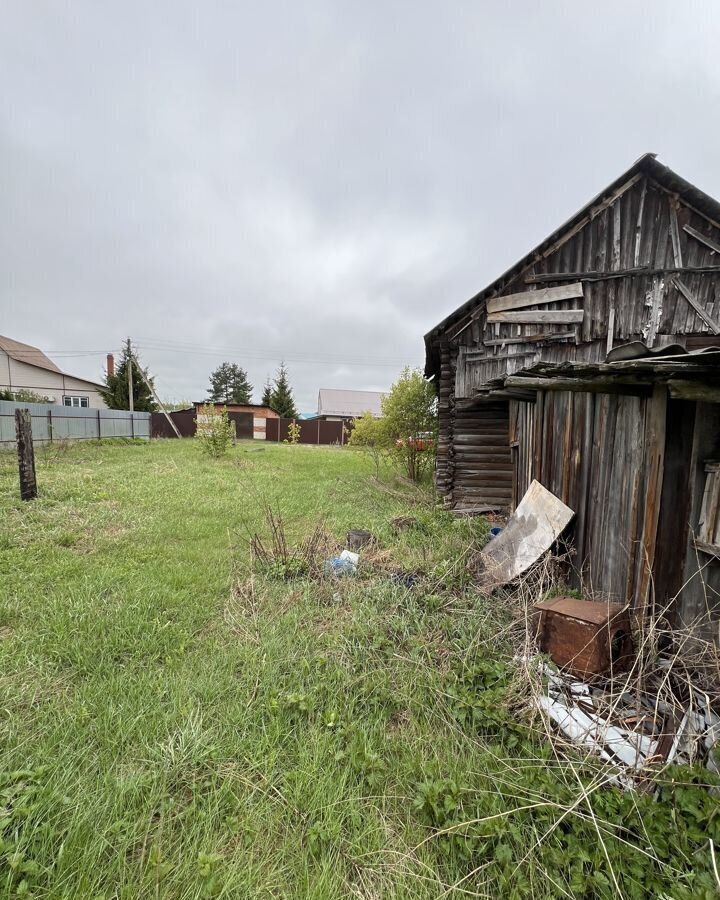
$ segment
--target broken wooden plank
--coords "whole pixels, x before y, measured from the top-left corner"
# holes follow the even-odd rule
[[[620,204],[616,204],[613,208],[613,247],[612,252],[611,267],[614,272],[620,270],[621,246],[621,208]]]
[[[556,281],[561,282],[575,281],[588,282],[603,281],[620,278],[678,274],[720,274],[720,265],[704,265],[702,266],[687,266],[641,267],[622,269],[617,271],[599,270],[577,271],[565,273],[548,273],[526,276],[524,280],[526,284],[538,284]]]
[[[567,331],[563,332],[556,332],[544,334],[540,333],[535,333],[523,336],[511,338],[501,338],[482,341],[485,346],[499,346],[538,342],[551,341],[551,342],[572,339],[574,338],[574,331]]]
[[[713,251],[720,253],[720,243],[716,242],[710,237],[700,232],[688,225],[684,225],[683,230],[692,237]]]
[[[705,382],[695,381],[687,379],[670,379],[667,384],[670,395],[673,399],[682,399],[716,403],[720,403],[720,384],[709,384]]]
[[[547,258],[553,254],[605,210],[637,183],[643,177],[641,173],[637,173],[607,197],[591,208],[590,212],[579,221],[570,229],[566,231],[555,241],[548,247],[542,251],[541,258]]]
[[[645,396],[651,393],[652,387],[650,380],[634,377],[630,374],[625,374],[620,377],[587,377],[583,378],[563,377],[548,377],[528,375],[509,375],[504,378],[504,385],[506,389],[550,391],[565,391],[587,393],[625,394],[639,396]]]
[[[683,266],[677,212],[676,207],[671,198],[670,202],[670,232],[673,250],[674,265],[678,267]]]
[[[635,612],[639,619],[654,612],[653,607],[652,579],[654,568],[657,534],[663,481],[666,435],[667,405],[667,393],[663,384],[655,384],[652,396],[646,404],[645,417],[645,444],[646,476],[644,496],[644,512],[641,532],[636,582],[637,586],[633,604]]]
[[[677,276],[672,279],[673,284],[699,316],[715,335],[720,334],[720,324],[716,321],[708,314],[703,306],[697,299],[692,292]]]
[[[639,208],[636,225],[635,234],[634,263],[634,267],[639,267],[640,259],[642,224],[644,208],[647,190],[647,179],[643,179]]]
[[[492,505],[482,505],[484,506],[466,507],[454,508],[451,512],[456,517],[465,517],[469,518],[490,513],[502,512],[504,508],[502,506]]]
[[[535,356],[537,351],[534,349],[513,353],[504,354],[488,355],[485,350],[480,349],[478,350],[469,350],[465,355],[466,361],[471,362],[486,361],[491,362],[508,359],[524,360],[527,356]]]
[[[693,546],[699,551],[708,555],[720,558],[720,546],[711,544],[695,539],[693,541]]]
[[[524,310],[511,312],[501,312],[489,314],[487,320],[490,323],[542,324],[573,324],[583,322],[584,310]]]
[[[607,338],[606,345],[606,353],[610,353],[613,348],[614,340],[615,318],[615,307],[614,305],[609,309]]]
[[[646,333],[644,333],[645,343],[648,348],[653,348],[662,316],[664,288],[664,280],[659,278],[655,277],[652,285],[650,311]]]
[[[487,301],[487,310],[488,314],[523,308],[540,304],[547,304],[565,300],[578,298],[583,296],[583,290],[582,283],[577,283],[542,289],[534,291],[527,291],[496,297]]]

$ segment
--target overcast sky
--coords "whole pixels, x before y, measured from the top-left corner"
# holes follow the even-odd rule
[[[423,333],[513,263],[647,150],[710,194],[720,198],[720,3],[665,2],[593,4],[538,2],[238,2],[1,0],[0,13],[0,333],[42,347],[65,371],[99,380],[106,355],[130,335],[165,399],[202,398],[211,368],[228,359],[246,367],[259,395],[264,379],[286,358],[299,407],[311,412],[320,387],[386,389],[403,365],[423,363]]]

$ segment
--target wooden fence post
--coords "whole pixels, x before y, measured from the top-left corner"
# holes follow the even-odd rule
[[[16,434],[18,457],[20,488],[21,499],[25,501],[37,498],[37,488],[32,430],[32,418],[29,409],[15,409]]]

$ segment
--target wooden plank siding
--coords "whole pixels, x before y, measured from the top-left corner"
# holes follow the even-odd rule
[[[536,403],[512,402],[511,437],[517,449],[514,473],[514,504],[519,501],[534,477],[577,513],[568,537],[575,550],[572,578],[574,584],[591,594],[622,602],[632,599],[634,605],[644,606],[653,563],[659,499],[653,505],[646,502],[651,489],[658,484],[658,467],[648,464],[644,450],[648,436],[647,423],[649,398],[625,395],[558,391],[539,394]]]
[[[438,377],[439,425],[436,484],[449,506],[463,509],[501,504],[514,509],[535,478],[576,512],[570,535],[575,551],[572,580],[587,595],[629,603],[641,613],[665,602],[684,585],[675,613],[685,624],[708,607],[708,592],[720,599],[720,560],[709,560],[687,545],[700,512],[698,494],[705,477],[704,462],[720,458],[720,403],[702,403],[715,397],[712,391],[697,396],[663,384],[643,391],[620,387],[616,393],[569,391],[559,377],[551,389],[503,380],[538,363],[604,362],[609,349],[638,340],[654,350],[674,343],[691,349],[720,342],[720,206],[647,156],[514,267],[427,335],[427,372]],[[669,524],[678,513],[689,520]],[[691,577],[701,564],[702,577]]]
[[[673,268],[678,261],[690,268],[720,265],[712,244],[720,245],[720,228],[649,178],[640,179],[572,235],[558,242],[556,248],[520,271],[487,301],[495,311],[503,308],[503,298],[529,294],[536,287],[539,302],[533,307],[523,300],[523,309],[547,321],[518,323],[510,313],[489,313],[482,302],[473,313],[473,322],[455,338],[463,361],[456,370],[456,396],[470,398],[481,384],[538,361],[561,362],[566,359],[596,361],[603,359],[608,349],[609,325],[612,318],[612,346],[639,339],[660,345],[677,342],[683,344],[687,335],[711,334],[720,314],[720,278],[700,272],[680,275],[680,288],[674,275],[641,275],[582,281],[584,295],[553,300],[548,290],[575,286],[564,284],[564,273]],[[584,313],[581,323],[566,325],[567,342],[557,340],[562,326],[553,321],[552,313],[572,310]],[[549,280],[534,285],[527,280],[541,276]],[[695,234],[706,236],[707,244],[697,239]],[[560,276],[553,286],[552,273]],[[546,334],[547,344],[537,337]]]

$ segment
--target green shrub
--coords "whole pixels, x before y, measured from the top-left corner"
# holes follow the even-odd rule
[[[196,436],[203,452],[214,458],[219,458],[226,453],[235,440],[235,433],[234,424],[229,419],[227,408],[223,407],[218,407],[213,404],[205,404],[201,408],[196,421]]]

